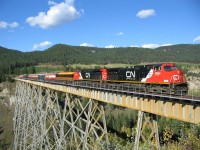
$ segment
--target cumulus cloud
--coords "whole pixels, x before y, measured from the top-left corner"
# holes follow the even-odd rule
[[[144,48],[148,48],[153,49],[164,46],[170,46],[174,44],[160,44],[162,45],[158,44],[144,44],[140,47]]]
[[[193,42],[198,42],[199,44],[200,40],[200,36],[199,36],[195,38],[194,37]]]
[[[10,28],[14,28],[19,26],[20,25],[16,22],[12,22],[14,23],[10,23],[9,26]]]
[[[8,23],[4,21],[0,21],[0,28],[7,28],[8,27]]]
[[[80,46],[91,47],[94,45],[86,43],[81,43],[83,44],[80,44]]]
[[[114,45],[109,45],[104,48],[116,48],[116,46]]]
[[[0,29],[3,28],[1,29],[11,28],[15,28],[19,26],[20,25],[16,22],[9,23],[4,21],[0,21]]]
[[[57,3],[53,1],[49,0],[48,3],[50,5],[57,5]]]
[[[156,48],[160,46],[159,44],[145,44],[141,46],[144,48],[148,48],[152,49]]]
[[[33,46],[33,50],[37,50],[43,48],[52,44],[52,43],[48,41],[43,41],[45,42],[42,42],[38,44],[34,44]]]
[[[132,45],[129,47],[140,47],[137,45]]]
[[[154,16],[156,13],[154,9],[148,9],[146,10],[141,10],[135,15],[138,17],[143,19],[144,18],[151,17],[149,16]]]
[[[170,46],[174,44],[161,44],[163,45],[159,45],[162,46]]]
[[[32,26],[38,26],[43,29],[45,29],[58,26],[62,24],[67,23],[74,20],[75,19],[81,16],[81,12],[77,11],[75,7],[74,6],[74,0],[65,0],[64,2],[58,3],[58,4],[53,1],[48,1],[49,5],[51,5],[50,9],[46,12],[39,12],[37,16],[32,17],[28,17],[26,20],[26,22],[30,24]]]
[[[123,32],[119,32],[115,34],[118,35],[120,36],[125,34]]]

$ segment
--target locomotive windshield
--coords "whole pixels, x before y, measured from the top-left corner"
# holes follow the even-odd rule
[[[155,65],[154,68],[154,70],[159,71],[163,70],[162,69],[161,65],[159,64],[160,65]]]
[[[164,70],[167,71],[172,71],[177,69],[177,67],[173,66],[164,66]]]

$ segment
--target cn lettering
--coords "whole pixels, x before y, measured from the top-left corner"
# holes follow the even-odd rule
[[[85,73],[86,78],[90,78],[90,73]]]
[[[135,78],[135,70],[134,72],[132,71],[126,71],[126,78],[128,79]]]

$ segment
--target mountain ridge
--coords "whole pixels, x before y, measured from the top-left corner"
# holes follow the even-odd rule
[[[111,48],[113,49],[107,48],[88,47],[78,46],[73,46],[62,44],[57,44],[43,51],[21,52],[21,51],[5,48],[0,46],[0,53],[1,53],[0,57],[1,61],[9,64],[13,64],[14,62],[19,63],[29,63],[33,64],[38,63],[44,63],[49,62],[61,64],[86,63],[84,64],[97,63],[97,64],[104,63],[134,63],[132,64],[147,62],[166,62],[170,61],[177,62],[200,63],[200,44],[181,44],[168,46],[160,47],[153,49],[134,47],[127,47]]]

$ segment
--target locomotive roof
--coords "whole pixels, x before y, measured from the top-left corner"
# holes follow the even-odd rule
[[[94,71],[99,72],[100,71],[100,67],[99,69],[84,69],[80,71],[91,71],[96,72]]]
[[[151,64],[141,65],[137,65],[129,67],[124,67],[110,68],[104,68],[107,69],[112,70],[125,69],[129,68],[129,69],[133,68],[144,67],[150,67],[157,66],[161,66],[165,64],[168,65],[166,64],[173,65],[171,64],[175,65],[175,63],[167,62],[163,63],[161,63]],[[87,71],[98,72],[101,70],[99,69],[103,69],[101,68],[97,69],[84,69],[80,71]]]
[[[134,68],[147,67],[159,66],[166,65],[175,65],[175,63],[171,63],[167,62],[169,63],[165,62],[167,63],[161,63],[153,64],[141,65],[137,65],[129,67],[124,68],[126,67],[121,68],[123,67],[113,68],[107,68],[110,70],[114,70],[123,69],[127,69],[128,68],[129,69]]]
[[[139,65],[128,67],[124,68],[126,67],[114,68],[107,68],[110,70],[125,69],[138,68],[142,67],[146,67],[150,66],[151,67],[157,65],[155,64],[150,64],[146,65]]]
[[[74,74],[74,72],[60,72],[56,74],[60,75],[65,75]]]

